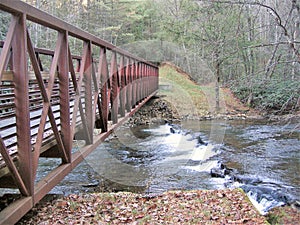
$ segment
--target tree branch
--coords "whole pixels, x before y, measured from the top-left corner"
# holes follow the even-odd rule
[[[285,45],[290,43],[288,42],[280,41],[282,42],[268,43],[263,43],[255,45],[251,45],[251,46],[244,47],[245,49],[248,48],[254,48],[265,47],[279,45]],[[293,43],[297,44],[300,44],[300,41],[296,41]]]
[[[240,5],[246,5],[259,6],[267,9],[273,17],[274,17],[277,24],[277,25],[283,29],[283,32],[286,37],[288,41],[287,43],[290,48],[291,48],[298,59],[297,59],[300,64],[300,53],[298,49],[296,48],[295,43],[296,43],[291,36],[288,31],[285,25],[283,24],[280,16],[275,9],[268,5],[261,3],[257,1],[251,1],[247,2],[239,0],[239,1],[230,1],[224,0],[226,1],[218,0],[213,0],[215,1],[207,0],[195,0],[199,2],[219,3],[223,4]],[[297,4],[295,0],[293,0],[292,3],[292,9],[290,10],[296,9],[299,13],[299,10],[300,6],[298,5]]]

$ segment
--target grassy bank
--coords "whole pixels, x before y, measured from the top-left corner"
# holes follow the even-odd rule
[[[244,105],[236,98],[228,88],[220,88],[220,111],[216,112],[216,94],[214,84],[200,85],[196,84],[187,74],[170,64],[163,64],[160,68],[160,88],[159,95],[173,106],[181,117],[197,118],[218,117],[244,117],[258,115],[257,113]]]

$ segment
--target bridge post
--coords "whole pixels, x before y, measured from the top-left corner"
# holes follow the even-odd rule
[[[120,113],[121,117],[124,117],[125,115],[126,107],[125,109],[126,103],[126,73],[126,66],[124,64],[124,56],[122,55],[120,60],[120,64],[119,75],[121,80],[120,91]]]
[[[139,85],[139,91],[138,89],[139,95],[139,103],[143,98],[142,93],[143,85],[143,81],[142,83],[143,79],[143,63],[138,63],[140,64],[139,67],[139,83],[138,81]]]
[[[25,14],[21,14],[18,19],[12,44],[13,77],[13,79],[15,86],[14,90],[15,94],[16,125],[17,141],[18,154],[20,163],[19,170],[20,175],[24,183],[26,190],[20,190],[24,196],[32,196],[34,191],[33,165],[32,160],[32,148],[31,144],[30,123],[29,100],[29,96],[28,89],[29,81],[27,69],[27,44],[26,25],[26,18]]]
[[[108,90],[109,84],[108,67],[106,55],[106,49],[105,47],[101,47],[100,54],[99,70],[101,73],[100,77],[101,85],[101,103],[102,113],[101,118],[102,124],[101,130],[102,128],[102,132],[106,132],[108,129],[107,124],[108,126]]]
[[[88,139],[86,144],[92,144],[93,142],[93,131],[94,127],[93,120],[93,112],[92,91],[92,45],[90,41],[85,42],[86,47],[87,45],[86,59],[84,63],[84,81],[85,87],[84,85],[85,92],[84,90],[85,97],[84,95],[85,100],[84,105],[85,103],[85,115],[84,119],[86,120],[86,125],[87,129]]]
[[[136,82],[136,63],[133,59],[132,68],[132,102],[131,107],[133,108],[135,106],[136,102],[136,85],[137,87]]]
[[[147,85],[148,87],[146,80],[148,80],[147,71],[148,66],[146,65],[144,65],[144,75],[143,82],[144,88],[143,93],[143,97],[144,99],[147,95]]]
[[[111,115],[113,124],[116,124],[118,121],[118,115],[119,103],[118,99],[119,95],[119,82],[118,77],[117,58],[116,53],[114,50],[112,54],[111,65],[111,69],[110,71],[112,79],[111,96]]]
[[[60,51],[60,58],[58,64],[59,83],[60,101],[60,110],[61,132],[61,136],[64,147],[65,154],[64,152],[65,157],[62,157],[64,163],[69,163],[71,160],[72,138],[71,128],[70,123],[70,98],[69,94],[70,90],[69,85],[69,58],[68,38],[67,40],[68,32],[63,32],[62,47]]]
[[[136,94],[135,105],[137,105],[137,104],[140,100],[140,95],[139,97],[140,93],[139,91],[140,87],[140,63],[138,62],[136,62],[136,78],[135,82],[136,86],[135,84],[136,91],[135,89]]]
[[[148,76],[147,83],[147,95],[146,93],[147,97],[151,92],[150,87],[151,89],[151,67],[149,66],[147,66],[147,78]]]
[[[130,58],[127,59],[126,68],[126,99],[126,109],[129,113],[131,111],[132,101],[132,71],[131,67],[132,67]]]

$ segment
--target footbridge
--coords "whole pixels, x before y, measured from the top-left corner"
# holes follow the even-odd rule
[[[8,193],[12,190],[16,191],[18,197],[11,203],[7,203],[1,206],[0,219],[0,224],[14,224],[36,204],[74,168],[123,122],[142,106],[158,90],[158,67],[76,27],[18,0],[0,0],[0,13],[8,15],[10,20],[6,25],[5,39],[0,41],[0,173],[0,187],[1,195]],[[42,31],[49,29],[55,33],[56,40],[53,49],[37,48],[28,29],[32,25],[40,26]],[[39,161],[42,157],[51,158],[59,158],[61,163],[42,178],[37,179],[37,172],[39,168]],[[81,54],[74,54],[74,47],[70,44],[75,42],[79,45]],[[81,148],[75,147],[77,140],[84,144]]]

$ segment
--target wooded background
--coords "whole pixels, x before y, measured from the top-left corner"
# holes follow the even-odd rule
[[[200,83],[216,82],[217,86],[222,85],[230,86],[235,93],[246,103],[264,110],[271,109],[278,112],[293,111],[299,109],[300,83],[300,4],[299,0],[183,0],[24,0],[29,4],[60,18],[101,38],[148,60],[155,62],[170,61],[192,75],[193,79]],[[53,49],[56,41],[56,32],[33,23],[27,24],[36,47]],[[0,40],[4,40],[7,29],[5,25],[10,19],[9,15],[1,13]],[[75,39],[69,43],[73,54],[81,54],[82,44]]]

